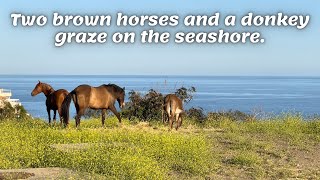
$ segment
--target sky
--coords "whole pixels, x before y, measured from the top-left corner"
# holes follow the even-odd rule
[[[320,40],[320,1],[282,0],[257,1],[253,0],[212,0],[194,1],[190,0],[134,1],[127,0],[109,1],[100,0],[82,1],[72,1],[58,0],[52,1],[34,0],[24,1],[12,0],[8,1],[0,0],[0,74],[19,74],[32,75],[36,74],[71,75],[206,75],[229,76],[320,76],[319,44]],[[98,14],[115,15],[118,11],[127,14],[177,14],[182,18],[187,14],[202,15],[211,15],[218,11],[223,16],[230,14],[241,16],[249,12],[256,14],[274,14],[281,12],[290,15],[295,14],[310,15],[311,19],[306,29],[300,30],[290,27],[254,27],[240,30],[259,31],[265,40],[264,44],[188,44],[178,45],[173,43],[163,44],[152,44],[146,45],[138,42],[128,45],[122,45],[110,43],[89,45],[69,44],[59,48],[54,46],[54,35],[60,31],[103,31],[107,32],[124,31],[136,31],[147,30],[151,27],[130,27],[126,28],[108,27],[90,28],[82,27],[52,27],[51,22],[51,17],[54,11],[63,14],[83,14],[94,15]],[[10,13],[17,13],[37,15],[43,14],[49,17],[49,23],[43,27],[13,27]],[[157,30],[174,32],[181,31],[216,31],[221,28],[231,32],[239,30],[239,27],[220,27],[187,29],[181,25],[177,27],[162,27]]]

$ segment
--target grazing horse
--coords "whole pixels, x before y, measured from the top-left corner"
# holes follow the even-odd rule
[[[61,107],[64,100],[67,96],[68,95],[68,91],[63,89],[60,89],[56,91],[52,88],[49,84],[43,83],[39,81],[32,92],[31,91],[31,96],[35,96],[39,94],[39,93],[43,93],[46,97],[46,104],[49,121],[50,124],[51,122],[51,115],[50,110],[52,110],[54,111],[54,115],[53,120],[55,124],[56,121],[56,111],[58,110],[59,115],[60,119],[60,124],[62,124],[62,114]]]
[[[174,116],[176,119],[176,129],[177,131],[180,126],[181,128],[182,122],[182,114],[184,110],[183,109],[183,104],[181,99],[179,98],[174,94],[169,94],[165,96],[164,101],[162,115],[162,119],[164,123],[168,117],[169,121],[170,128],[171,130],[173,126]]]
[[[94,87],[87,85],[81,85],[76,88],[71,92],[69,94],[63,103],[63,117],[66,127],[69,123],[69,111],[71,100],[72,99],[75,105],[76,110],[77,114],[75,118],[77,128],[80,124],[80,117],[84,114],[86,109],[89,108],[94,109],[98,109],[102,110],[102,125],[104,125],[105,118],[105,114],[108,108],[115,114],[121,124],[120,114],[117,111],[114,105],[116,100],[118,101],[120,108],[123,108],[125,104],[124,102],[125,92],[125,88],[121,88],[115,84],[111,84],[105,85],[105,84],[98,87]]]

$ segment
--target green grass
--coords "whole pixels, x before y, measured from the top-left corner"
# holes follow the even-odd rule
[[[297,173],[297,165],[304,156],[303,152],[314,153],[318,152],[320,141],[320,121],[305,121],[300,116],[287,115],[263,121],[243,122],[236,122],[225,119],[218,121],[210,121],[200,124],[192,120],[185,120],[180,131],[168,131],[168,127],[156,121],[147,123],[131,122],[125,119],[120,126],[115,117],[107,118],[105,127],[101,127],[100,119],[86,120],[81,121],[81,128],[76,129],[73,121],[68,128],[63,128],[58,125],[49,125],[41,120],[6,120],[0,121],[0,169],[32,168],[43,167],[60,167],[88,173],[101,175],[109,179],[178,179],[193,178],[200,179],[211,178],[215,179],[226,178],[242,178],[246,179],[267,178],[309,178],[320,174],[320,164],[309,165],[304,163],[303,169]],[[320,158],[316,156],[311,158]]]
[[[232,158],[229,161],[230,164],[238,165],[243,166],[251,166],[260,165],[262,161],[262,158],[257,154],[253,152],[247,151],[242,151],[240,152]]]
[[[14,121],[4,121],[0,123],[0,169],[47,167],[64,167],[86,172],[102,174],[108,177],[123,178],[131,178],[166,179],[169,172],[173,171],[179,173],[186,175],[203,175],[208,173],[210,164],[210,152],[208,148],[209,144],[205,140],[203,135],[194,136],[176,133],[166,132],[157,133],[140,131],[114,127],[110,128],[96,128],[101,122],[95,120],[83,123],[81,129],[70,128],[64,129],[57,126],[51,127],[39,120],[28,120],[20,122]],[[51,146],[58,144],[73,144],[75,143],[88,143],[92,144],[86,149],[65,151]],[[114,123],[114,118],[107,121]]]

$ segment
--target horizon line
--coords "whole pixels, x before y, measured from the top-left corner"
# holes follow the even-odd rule
[[[320,75],[206,75],[196,74],[192,75],[182,74],[175,74],[177,75],[171,74],[166,75],[154,74],[0,74],[0,76],[179,76],[184,77],[188,76],[201,77],[320,77]]]

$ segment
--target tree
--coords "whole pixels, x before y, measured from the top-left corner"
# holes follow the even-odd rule
[[[175,95],[176,95],[182,100],[186,103],[189,103],[192,99],[193,101],[193,94],[196,92],[196,88],[192,86],[193,87],[191,87],[188,89],[184,87],[182,87],[176,90]]]

